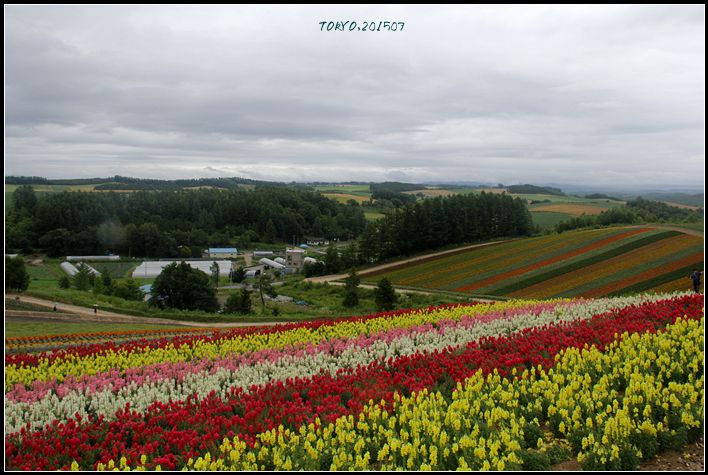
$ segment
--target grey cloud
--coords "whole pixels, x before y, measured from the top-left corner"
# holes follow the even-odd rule
[[[6,8],[6,174],[66,176],[129,174],[162,178],[232,174],[262,179],[373,180],[460,180],[461,173],[485,177],[490,180],[585,183],[588,177],[603,183],[642,182],[701,185],[704,165],[704,11],[700,6],[550,7],[154,7],[10,6]],[[320,32],[318,22],[327,19],[357,19],[406,20],[404,33]]]

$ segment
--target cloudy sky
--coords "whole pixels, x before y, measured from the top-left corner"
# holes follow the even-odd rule
[[[705,10],[702,6],[468,7],[324,7],[243,6],[203,7],[5,6],[5,174],[57,178],[119,175],[162,179],[226,176],[289,181],[472,181],[496,183],[562,183],[607,186],[640,185],[703,187],[705,124]],[[404,22],[402,31],[349,31],[351,24],[386,22]],[[327,31],[322,22],[348,22],[344,31]]]

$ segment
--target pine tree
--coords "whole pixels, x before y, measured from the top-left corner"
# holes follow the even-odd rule
[[[18,256],[13,258],[9,257],[6,257],[5,278],[5,285],[6,291],[9,290],[17,291],[21,292],[27,289],[30,281],[30,277],[25,268],[24,258]]]
[[[356,272],[354,268],[352,268],[348,276],[345,280],[345,295],[343,300],[342,305],[346,307],[353,307],[357,306],[359,302],[358,291],[358,286],[360,282],[360,279]]]
[[[375,296],[375,301],[377,308],[381,311],[388,311],[394,309],[398,299],[394,289],[391,283],[387,278],[382,278],[374,292]]]

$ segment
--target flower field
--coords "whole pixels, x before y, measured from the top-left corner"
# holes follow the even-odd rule
[[[22,353],[5,355],[5,469],[51,470],[56,469],[299,469],[318,470],[341,469],[542,469],[573,456],[587,469],[630,469],[664,449],[681,446],[702,434],[704,421],[703,296],[669,294],[593,299],[474,303],[281,325],[275,327],[153,335],[136,334],[132,341],[111,341],[76,338],[75,345],[38,353],[30,344]]]
[[[690,288],[689,274],[692,268],[703,268],[703,238],[678,232],[649,228],[615,228],[568,232],[562,234],[516,240],[407,264],[371,273],[361,272],[362,280],[374,283],[382,277],[387,277],[393,284],[404,287],[443,290],[468,294],[520,298],[595,297],[669,289],[677,290]]]

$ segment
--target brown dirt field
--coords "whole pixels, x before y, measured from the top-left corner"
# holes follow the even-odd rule
[[[668,201],[663,202],[671,206],[684,209],[697,210],[701,208],[697,206],[695,206],[682,204]]]
[[[590,215],[597,215],[609,208],[578,204],[552,204],[535,207],[529,211],[534,212],[554,212],[568,214],[575,216],[579,216],[583,214]]]

